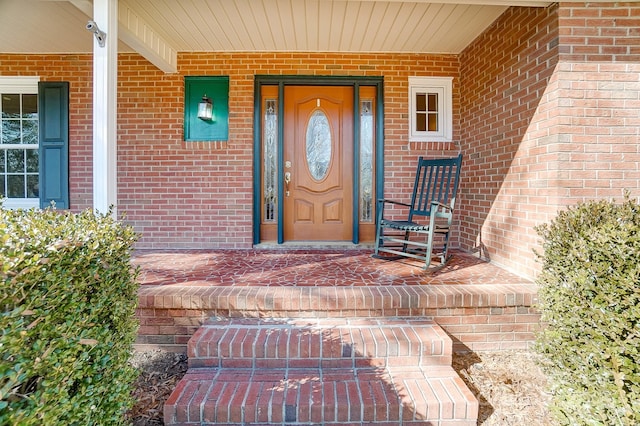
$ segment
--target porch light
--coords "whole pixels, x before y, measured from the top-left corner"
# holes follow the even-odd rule
[[[206,93],[202,98],[201,102],[199,103],[198,110],[198,115],[197,113],[198,118],[207,121],[213,121],[213,103],[211,99],[206,96]]]

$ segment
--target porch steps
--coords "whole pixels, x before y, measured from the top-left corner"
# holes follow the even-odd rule
[[[452,368],[452,340],[433,321],[414,318],[382,317],[378,318],[330,318],[286,319],[230,318],[209,320],[193,336],[188,344],[189,370],[164,405],[165,425],[434,425],[477,425],[478,402]]]

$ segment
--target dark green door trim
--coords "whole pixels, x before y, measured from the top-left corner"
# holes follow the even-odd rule
[[[253,212],[253,244],[260,244],[260,226],[262,214],[261,197],[261,160],[262,112],[261,98],[262,86],[278,86],[278,117],[284,117],[284,87],[290,85],[311,86],[315,85],[330,86],[350,86],[354,88],[354,161],[353,232],[352,243],[359,244],[359,172],[360,116],[358,112],[359,106],[359,87],[366,86],[376,87],[376,152],[375,161],[376,183],[376,199],[383,197],[384,166],[383,87],[383,77],[322,76],[306,76],[256,75],[254,87],[254,156],[253,167],[254,171]],[[278,189],[281,195],[284,190],[283,174],[284,162],[282,149],[283,143],[283,119],[279,119],[278,124],[278,173]],[[283,206],[279,201],[277,214],[278,220],[278,244],[282,244],[284,240],[283,221]]]

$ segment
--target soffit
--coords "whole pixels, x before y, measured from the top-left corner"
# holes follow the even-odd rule
[[[303,51],[372,52],[459,53],[511,5],[528,6],[546,6],[549,2],[530,0],[444,0],[439,3],[423,0],[405,1],[345,0],[120,0],[120,9],[129,11],[175,51]],[[0,53],[71,53],[92,52],[93,38],[84,28],[89,17],[71,2],[42,0],[1,0],[0,5]],[[130,47],[120,41],[119,51],[132,51]]]

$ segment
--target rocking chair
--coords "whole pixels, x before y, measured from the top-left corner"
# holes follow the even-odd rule
[[[417,259],[425,262],[425,271],[430,266],[434,250],[434,237],[437,233],[443,242],[439,255],[442,267],[448,260],[448,248],[450,233],[462,159],[462,153],[456,157],[443,159],[429,159],[419,158],[417,170],[410,204],[384,199],[378,200],[378,217],[374,257],[394,260],[404,257]],[[390,220],[385,218],[385,207],[389,203],[409,211],[406,220]],[[381,256],[380,253],[387,253],[394,256]]]

